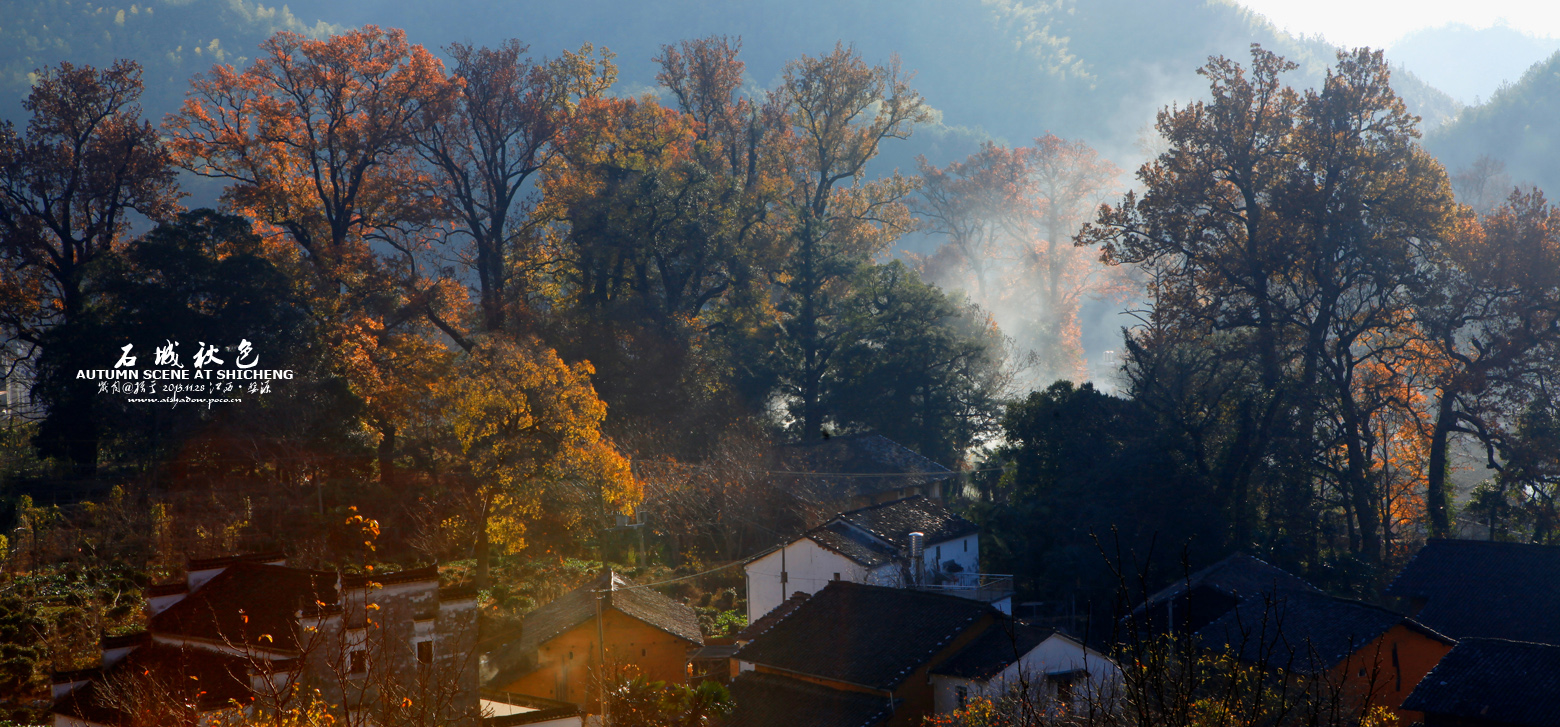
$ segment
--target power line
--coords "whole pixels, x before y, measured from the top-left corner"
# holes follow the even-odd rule
[[[686,469],[717,470],[737,469],[745,473],[752,474],[843,477],[943,477],[953,475],[1003,471],[1002,467],[960,471],[924,472],[856,472],[852,473],[836,472],[789,471],[777,470],[758,470],[739,468],[722,468],[705,465],[697,465],[677,462],[654,460],[636,460],[629,460],[634,464],[644,464]]]
[[[631,590],[637,588],[648,588],[692,579],[730,568],[742,564],[746,561],[736,560],[726,564],[698,573],[651,583],[636,584],[619,588],[612,588],[609,583],[608,589],[595,591],[597,593],[604,593],[615,591]]]

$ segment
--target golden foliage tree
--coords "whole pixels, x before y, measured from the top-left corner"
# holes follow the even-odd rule
[[[588,381],[593,369],[588,363],[569,365],[538,341],[492,336],[481,340],[461,361],[457,372],[441,381],[437,391],[476,492],[474,511],[479,584],[486,586],[491,541],[513,549],[523,548],[528,527],[544,519],[570,528],[589,516],[632,512],[642,497],[627,461],[600,432],[607,411]]]

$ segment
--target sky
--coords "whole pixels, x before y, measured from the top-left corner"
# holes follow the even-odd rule
[[[1400,0],[1241,0],[1241,4],[1265,16],[1276,25],[1293,33],[1308,35],[1321,34],[1334,44],[1344,46],[1365,46],[1390,49],[1393,42],[1415,30],[1459,23],[1482,29],[1503,21],[1511,27],[1537,36],[1560,38],[1560,4],[1551,0]]]

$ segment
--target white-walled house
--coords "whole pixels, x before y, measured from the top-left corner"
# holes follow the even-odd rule
[[[1008,622],[993,626],[950,659],[930,672],[935,714],[945,714],[957,710],[973,697],[999,698],[1025,681],[1033,698],[1070,704],[1088,694],[1110,689],[1120,683],[1120,670],[1109,658],[1059,631],[1034,627],[1015,622]]]
[[[979,572],[979,540],[976,526],[930,498],[918,495],[843,513],[792,541],[760,554],[745,564],[749,623],[756,621],[796,593],[814,594],[834,580],[871,585],[939,590],[988,602],[1005,612],[1011,611],[1011,579],[994,579]],[[912,567],[910,533],[922,533],[923,551],[918,568]]]

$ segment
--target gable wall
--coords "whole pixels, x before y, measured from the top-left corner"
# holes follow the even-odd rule
[[[595,674],[598,661],[596,621],[591,619],[542,644],[538,650],[538,668],[506,685],[497,685],[499,690],[549,698],[584,706],[589,710],[595,709]],[[648,680],[679,684],[686,683],[688,655],[694,644],[608,607],[605,611],[603,623],[608,665],[631,665]]]
[[[1355,653],[1351,658],[1333,670],[1332,677],[1343,684],[1347,693],[1359,698],[1368,698],[1371,704],[1388,707],[1396,713],[1401,724],[1411,724],[1425,720],[1423,713],[1399,709],[1421,679],[1453,648],[1400,624]],[[1392,652],[1395,645],[1398,653],[1397,666],[1393,664]]]
[[[825,548],[808,538],[802,538],[785,545],[784,558],[787,582],[782,588],[781,579],[782,550],[777,550],[744,566],[747,584],[747,613],[750,624],[777,607],[790,595],[799,591],[812,594],[822,590],[833,578],[833,573],[840,573],[841,580],[859,583],[869,583],[868,572],[864,567],[839,554]]]
[[[894,692],[894,697],[902,701],[891,718],[884,723],[889,727],[922,727],[925,719],[935,713],[935,702],[930,672],[956,654],[994,624],[994,618],[987,614],[976,620],[906,678]]]
[[[979,681],[950,676],[935,675],[931,677],[936,713],[945,714],[956,710],[958,706],[957,687],[964,687],[969,697],[984,696],[997,699],[1011,687],[1027,680],[1031,690],[1045,696],[1054,695],[1054,686],[1046,680],[1046,674],[1086,669],[1089,675],[1088,680],[1093,689],[1100,690],[1120,679],[1119,669],[1102,654],[1086,650],[1079,644],[1069,639],[1053,635],[1038,645],[1016,662],[987,681]],[[1081,697],[1084,693],[1080,684],[1077,694]]]

